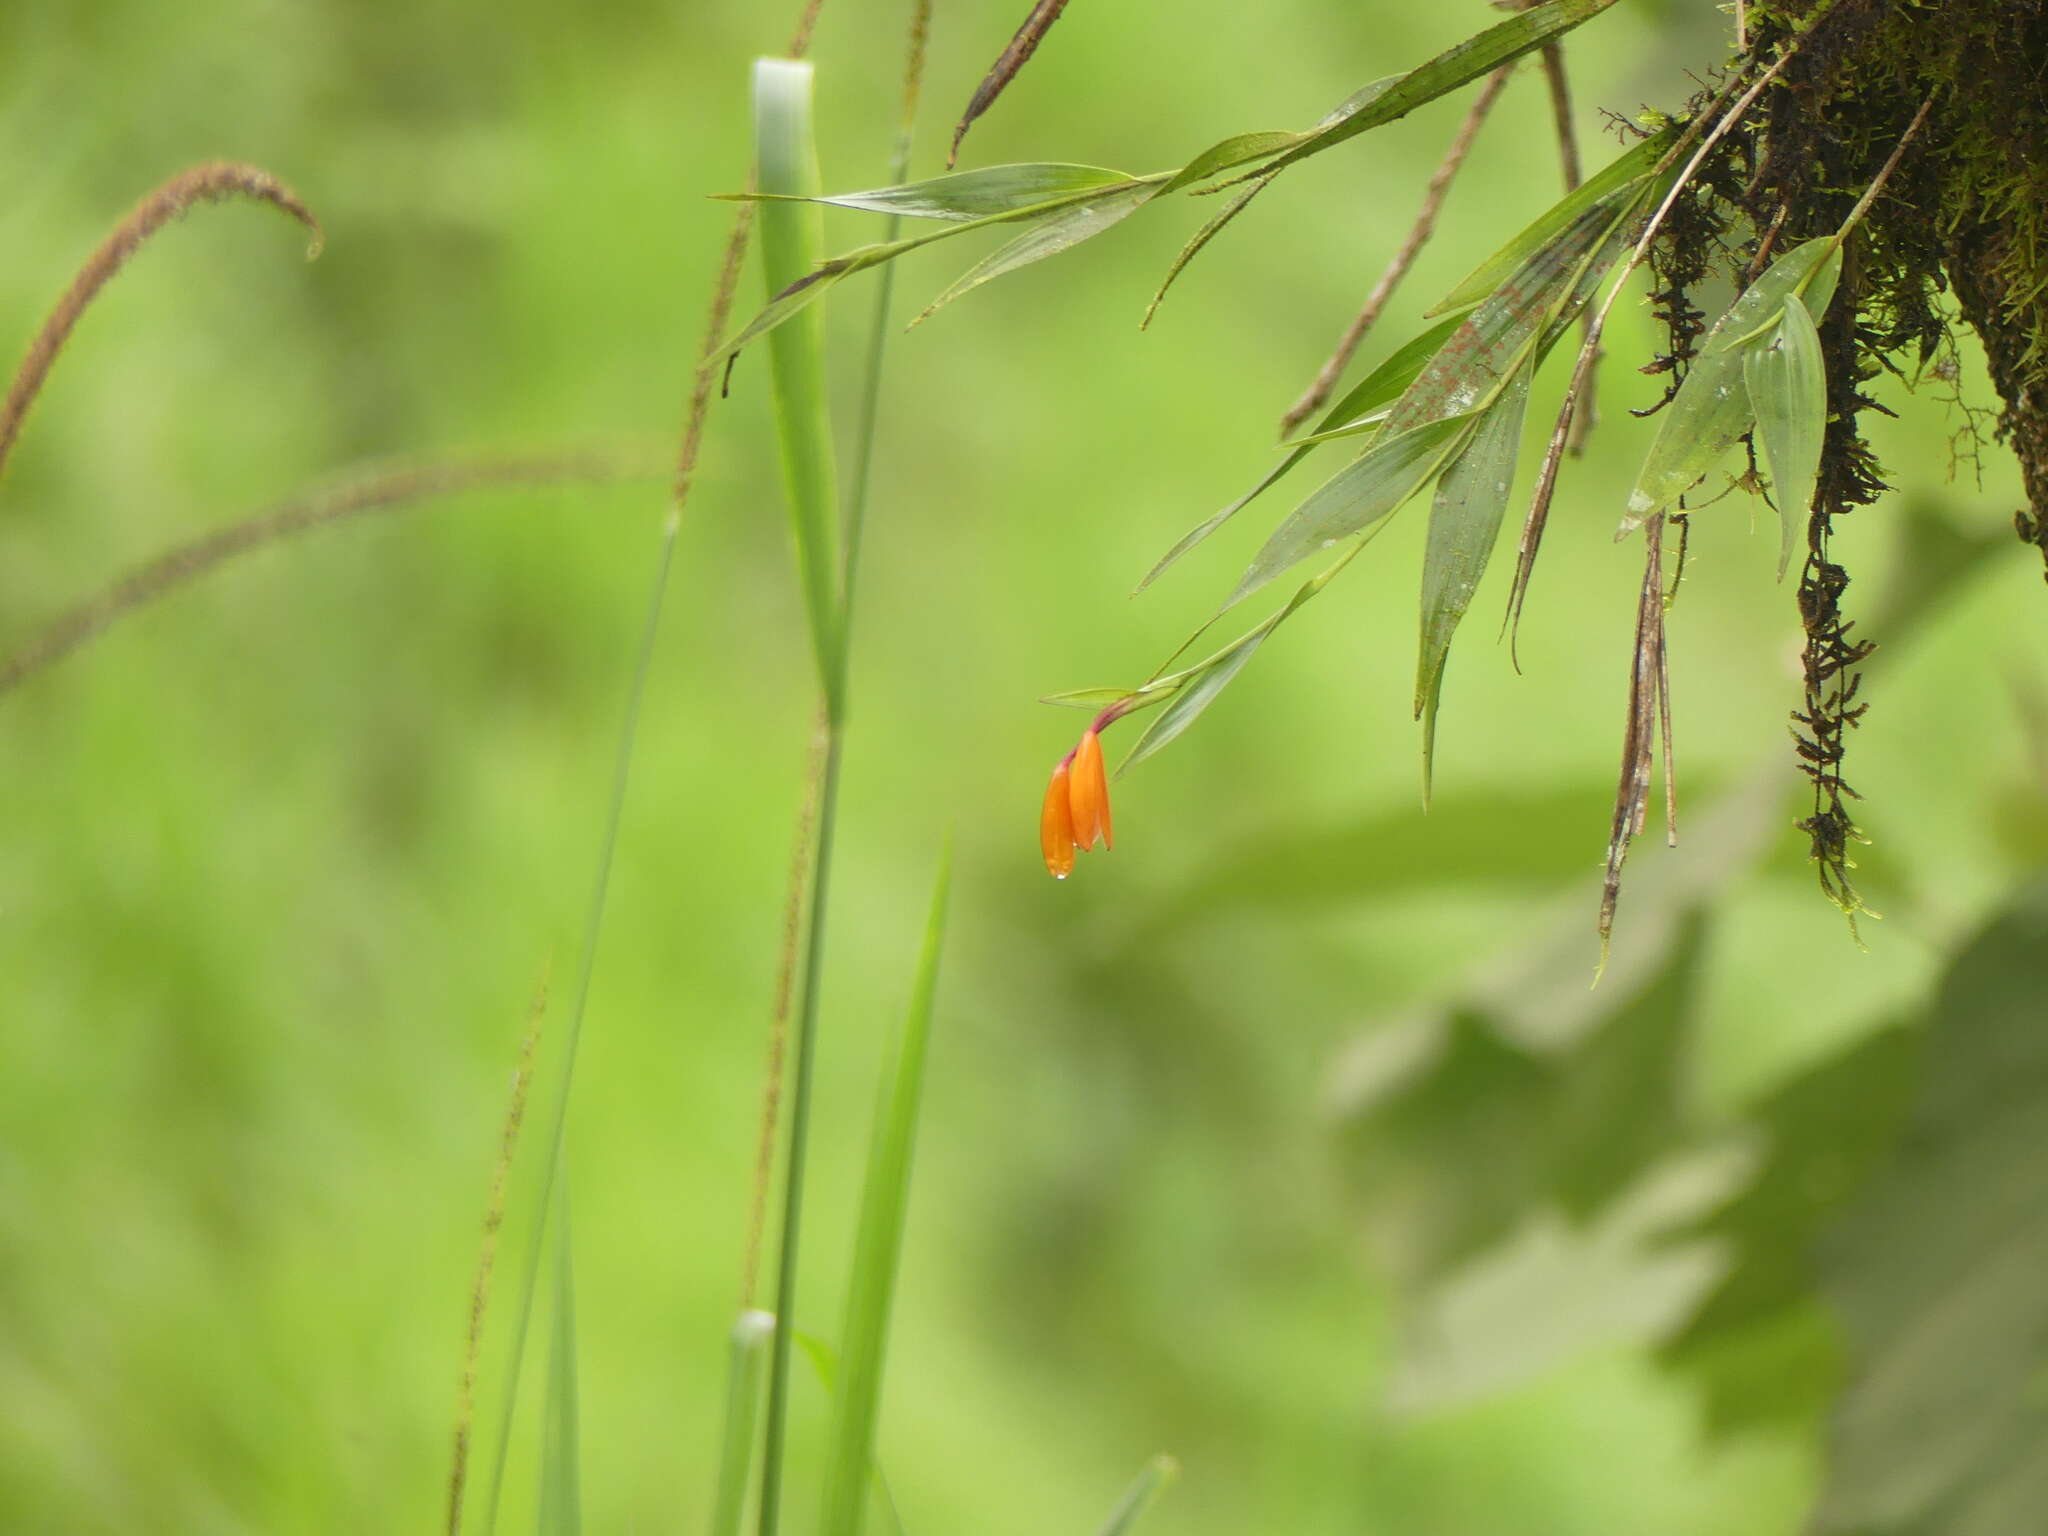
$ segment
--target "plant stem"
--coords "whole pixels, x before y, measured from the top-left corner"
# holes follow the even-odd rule
[[[786,1440],[789,1373],[794,1327],[797,1274],[819,1001],[843,743],[843,722],[828,719],[802,988],[793,1051],[782,1231],[778,1265],[759,1525],[760,1536],[777,1536],[781,1501],[781,1475]]]

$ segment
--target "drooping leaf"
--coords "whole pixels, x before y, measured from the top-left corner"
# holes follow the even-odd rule
[[[1204,224],[1184,245],[1171,263],[1141,321],[1140,329],[1148,328],[1161,303],[1182,272],[1216,235],[1239,215],[1270,183],[1270,178],[1260,178],[1252,181]]]
[[[1893,1156],[1821,1242],[1821,1286],[1846,1327],[1850,1379],[1837,1406],[1815,1531],[1875,1536],[1997,1536],[2035,1528],[2048,1488],[2048,1402],[2040,1390],[2048,1365],[2048,1254],[2048,1033],[2041,1000],[2048,995],[2048,882],[2037,881],[1966,948],[1945,979],[1932,1010],[1916,1092]]]
[[[843,1363],[836,1392],[831,1456],[828,1462],[820,1527],[825,1536],[860,1536],[871,1478],[890,1323],[908,1201],[912,1162],[945,923],[950,869],[950,850],[941,858],[911,1000],[900,1032],[891,1045],[878,1092],[842,1337]]]
[[[1457,323],[1392,406],[1364,454],[1323,486],[1281,523],[1223,606],[1229,608],[1307,555],[1332,545],[1397,509],[1455,455],[1477,416],[1558,331],[1584,292],[1587,269],[1612,248],[1611,233],[1634,205],[1635,195],[1625,190],[1596,205],[1530,257],[1483,302]]]
[[[1134,180],[1126,173],[1112,169],[1058,162],[1031,162],[987,167],[895,186],[817,196],[806,200],[858,210],[948,221],[972,221],[1013,214],[1038,207],[1069,194],[1104,189]],[[756,201],[787,200],[786,196],[763,192],[750,195]]]
[[[1327,411],[1317,429],[1318,434],[1368,418],[1383,418],[1384,411],[1405,392],[1429,361],[1463,322],[1463,315],[1455,315],[1434,325],[1397,350]],[[1250,490],[1184,536],[1157,563],[1136,588],[1141,592],[1170,566],[1223,525],[1306,457],[1317,439],[1300,439],[1271,471]]]
[[[1513,479],[1534,365],[1533,357],[1521,367],[1502,395],[1484,412],[1468,443],[1439,480],[1430,518],[1422,579],[1421,643],[1414,711],[1423,721],[1423,794],[1427,806],[1432,786],[1433,747],[1443,672],[1451,641],[1484,572],[1501,527]]]
[[[1627,534],[1656,512],[1670,509],[1754,423],[1744,372],[1747,350],[1796,293],[1812,317],[1824,315],[1840,273],[1840,245],[1830,236],[1805,242],[1777,260],[1722,314],[1693,360],[1688,374],[1662,415],[1660,426],[1636,483],[1618,536]]]
[[[1356,552],[1355,548],[1302,584],[1283,607],[1242,636],[1191,667],[1150,684],[1147,691],[1167,692],[1161,712],[1149,725],[1118,769],[1119,776],[1166,746],[1188,728],[1233,679],[1272,632],[1331,581]]]
[[[1171,1484],[1178,1474],[1178,1463],[1170,1456],[1161,1454],[1151,1461],[1126,1491],[1109,1517],[1097,1532],[1097,1536],[1128,1536],[1148,1508]]]
[[[1601,203],[1650,179],[1675,137],[1675,129],[1667,128],[1646,137],[1556,203],[1487,260],[1428,313],[1432,316],[1478,303],[1492,293],[1507,276]]]
[[[1426,421],[1405,431],[1392,432],[1392,423],[1357,460],[1336,474],[1284,519],[1254,558],[1223,606],[1226,611],[1302,560],[1369,529],[1417,494],[1456,452],[1473,427],[1475,416],[1465,415]]]
[[[1136,211],[1157,193],[1157,185],[1149,181],[1130,181],[1101,194],[1073,203],[1042,218],[988,256],[946,289],[912,322],[914,326],[965,293],[987,281],[1066,250],[1101,233]]]
[[[1519,265],[1459,325],[1390,410],[1384,432],[1394,435],[1426,422],[1461,415],[1483,408],[1545,337],[1582,290],[1587,263],[1599,253],[1615,223],[1633,203],[1633,196],[1623,192],[1593,206]]]
[[[1538,48],[1607,9],[1616,0],[1546,0],[1452,46],[1375,96],[1369,105],[1312,131],[1302,143],[1283,153],[1276,165],[1289,164],[1326,150],[1369,129],[1394,120]]]
[[[1123,196],[1134,184],[1156,190],[1166,178],[1162,175],[1114,181],[1104,186],[1056,194],[1040,203],[982,217],[943,222],[940,228],[913,236],[859,247],[820,263],[795,278],[774,294],[768,304],[718,348],[710,360],[713,366],[725,364],[755,340],[772,333],[813,304],[840,281],[915,250],[983,228],[1010,223],[1029,223],[1046,220],[1100,198]],[[768,199],[768,207],[789,199]]]
[[[1825,366],[1820,338],[1812,317],[1801,301],[1787,301],[1775,333],[1743,348],[1745,382],[1782,523],[1779,577],[1782,581],[1815,496],[1827,418]]]
[[[770,361],[787,504],[812,642],[822,684],[832,689],[839,629],[841,567],[837,475],[828,403],[822,317],[811,308],[769,336]],[[764,58],[756,62],[754,77],[755,137],[760,185],[764,191],[805,200],[820,188],[811,112],[813,68],[808,62]],[[760,247],[768,290],[776,294],[816,267],[822,244],[822,216],[818,208],[800,200],[766,202],[760,216]]]

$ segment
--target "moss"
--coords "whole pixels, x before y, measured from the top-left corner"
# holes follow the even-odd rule
[[[1825,891],[1853,917],[1859,909],[1849,852],[1860,836],[1847,803],[1857,797],[1842,775],[1847,738],[1864,716],[1858,667],[1871,648],[1844,612],[1851,575],[1830,553],[1836,520],[1876,501],[1887,487],[1859,426],[1864,412],[1880,408],[1865,388],[1883,370],[1914,377],[1948,344],[1950,319],[1958,314],[1982,337],[2003,406],[1996,433],[2017,452],[2031,505],[2015,517],[2021,537],[2048,555],[2048,0],[1752,0],[1746,54],[1731,66],[1744,79],[1789,54],[1781,72],[1711,158],[1659,239],[1657,301],[1671,340],[1651,370],[1682,370],[1700,323],[1686,292],[1718,266],[1743,285],[1777,253],[1837,229],[1911,136],[1846,248],[1841,287],[1820,328],[1829,371],[1830,419],[1798,596],[1805,633],[1805,700],[1793,716],[1801,764],[1813,785],[1813,812],[1803,821]],[[1706,93],[1690,109],[1709,110]]]

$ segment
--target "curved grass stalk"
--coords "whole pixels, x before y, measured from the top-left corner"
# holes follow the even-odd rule
[[[239,196],[273,205],[305,226],[311,235],[306,259],[316,258],[325,240],[318,219],[290,187],[257,166],[217,160],[189,168],[152,190],[112,231],[81,268],[32,341],[0,406],[0,474],[4,470],[24,421],[57,358],[85,311],[132,257],[158,231],[192,207]]]

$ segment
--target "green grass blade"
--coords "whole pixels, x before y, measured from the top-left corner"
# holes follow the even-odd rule
[[[1325,433],[1384,410],[1403,394],[1446,341],[1464,322],[1461,314],[1435,324],[1396,351],[1332,407],[1318,424],[1316,437],[1301,440],[1249,491],[1182,537],[1151,569],[1135,590],[1143,591],[1173,564],[1206,539],[1301,462]]]
[[[1432,788],[1434,735],[1443,673],[1452,638],[1471,601],[1498,537],[1514,476],[1534,364],[1533,356],[1481,419],[1466,447],[1441,477],[1432,508],[1423,569],[1421,639],[1415,710],[1423,720],[1423,794],[1426,807]]]
[[[1059,162],[1035,162],[995,166],[875,189],[816,196],[807,200],[863,211],[960,222],[993,219],[1037,208],[1070,194],[1111,188],[1135,180],[1128,173],[1106,168]],[[738,195],[737,199],[778,200],[776,195],[764,192]]]
[[[672,512],[665,524],[616,751],[599,855],[583,935],[576,987],[564,1035],[561,1066],[550,1111],[534,1222],[522,1269],[520,1297],[500,1405],[496,1450],[482,1536],[494,1536],[506,1473],[527,1340],[564,1145],[568,1109],[581,1032],[593,978],[640,719],[679,529],[678,517]]]
[[[824,1536],[861,1536],[871,1478],[881,1391],[885,1373],[890,1315],[896,1287],[917,1126],[945,924],[950,878],[950,849],[941,857],[911,1001],[899,1034],[886,1057],[879,1089],[850,1281],[830,1458],[827,1466],[821,1527]]]
[[[573,1270],[568,1187],[566,1178],[557,1185],[557,1212],[553,1225],[556,1266],[554,1327],[546,1408],[537,1529],[539,1536],[576,1536],[580,1529],[579,1422]]]
[[[1596,206],[1650,178],[1675,137],[1675,129],[1667,128],[1640,141],[1557,203],[1481,265],[1428,313],[1432,316],[1479,303],[1493,293],[1513,271],[1571,227]]]
[[[1747,348],[1758,344],[1795,293],[1813,316],[1823,315],[1833,296],[1841,265],[1840,246],[1828,236],[1802,243],[1773,264],[1721,315],[1697,353],[1685,380],[1662,415],[1659,431],[1640,471],[1617,537],[1626,535],[1654,513],[1667,509],[1712,470],[1717,460],[1755,423],[1744,373]]]
[[[1157,194],[1158,186],[1150,181],[1132,180],[1107,192],[1075,203],[1039,220],[978,263],[933,300],[912,322],[913,326],[983,283],[1064,251],[1109,229],[1136,211]]]
[[[1151,1461],[1127,1490],[1107,1520],[1099,1529],[1097,1536],[1127,1536],[1150,1506],[1178,1477],[1179,1467],[1173,1457],[1161,1454]]]
[[[775,1319],[767,1312],[751,1309],[742,1312],[730,1330],[726,1400],[720,1445],[716,1491],[709,1536],[740,1536],[752,1466],[762,1382]]]
[[[785,484],[803,594],[817,663],[831,710],[837,714],[841,565],[837,479],[829,415],[821,312],[811,305],[768,337]],[[763,193],[802,199],[817,195],[820,183],[811,119],[813,68],[807,61],[757,59],[754,74],[755,131],[759,181]],[[819,266],[823,243],[821,210],[803,201],[764,202],[760,218],[760,245],[769,293],[775,295]]]
[[[1781,520],[1781,546],[1777,576],[1783,580],[1815,496],[1827,417],[1827,397],[1824,356],[1816,324],[1803,303],[1793,299],[1784,305],[1776,334],[1745,349],[1744,377]]]

